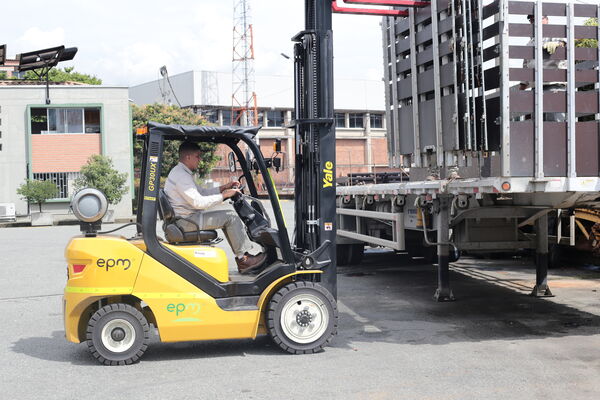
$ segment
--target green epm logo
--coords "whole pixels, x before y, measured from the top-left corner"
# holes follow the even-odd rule
[[[328,161],[325,163],[325,167],[323,170],[323,188],[333,187],[333,169],[334,165],[332,161]]]
[[[176,317],[182,316],[172,321],[174,322],[191,322],[200,321],[200,319],[194,316],[199,314],[201,309],[200,304],[196,303],[169,303],[166,308],[167,312],[174,313]]]

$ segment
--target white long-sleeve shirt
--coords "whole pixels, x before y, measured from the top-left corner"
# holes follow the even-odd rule
[[[166,181],[164,189],[166,195],[177,216],[186,217],[200,210],[204,210],[216,205],[222,203],[224,199],[218,187],[209,189],[202,188],[197,185],[194,179],[194,174],[190,169],[180,162],[171,170]]]

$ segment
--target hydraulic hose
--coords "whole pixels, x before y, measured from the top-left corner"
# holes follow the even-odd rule
[[[108,231],[100,231],[96,233],[99,234],[107,234],[115,232],[124,228],[132,225],[136,225],[141,228],[141,224],[140,224],[136,222],[133,222],[126,224],[112,230]]]
[[[420,212],[421,212],[423,216],[422,220],[424,239],[426,244],[430,246],[436,246],[445,245],[453,247],[454,251],[458,253],[459,250],[455,244],[451,242],[430,242],[428,237],[427,234],[427,225],[425,216],[422,209],[418,203],[419,203],[419,197],[417,197],[415,201],[415,205]]]

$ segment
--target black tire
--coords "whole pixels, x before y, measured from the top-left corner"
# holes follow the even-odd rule
[[[267,328],[272,339],[281,348],[291,354],[307,354],[321,352],[324,347],[330,343],[333,337],[337,333],[338,319],[338,313],[336,301],[327,289],[313,282],[299,281],[284,286],[275,293],[269,302],[266,317]],[[292,331],[297,327],[313,322],[313,317],[316,324],[312,332],[301,331],[299,336]],[[284,325],[281,320],[288,318],[290,324]],[[294,315],[295,321],[289,320]],[[301,307],[303,311],[297,312]],[[311,314],[310,309],[315,313]]]
[[[355,265],[358,264],[362,261],[364,253],[364,243],[360,243],[356,244],[352,244],[350,245],[350,249],[349,264]]]
[[[424,252],[425,256],[424,257],[427,262],[433,264],[437,264],[438,262],[437,246],[428,246],[424,248]],[[452,263],[458,261],[461,256],[461,251],[450,246],[448,256],[448,262]]]
[[[352,245],[346,244],[336,244],[337,265],[342,266],[349,265],[350,255],[349,247]]]
[[[147,344],[149,340],[149,325],[142,313],[130,305],[121,303],[116,303],[104,306],[94,313],[89,321],[86,334],[86,343],[92,355],[101,363],[107,365],[126,365],[138,362],[147,348]]]
[[[560,268],[563,264],[563,249],[560,245],[556,244],[550,244],[548,254],[548,268],[553,269]]]
[[[336,245],[337,261],[337,265],[341,266],[359,264],[362,260],[364,253],[364,243],[356,243],[352,244],[340,244]]]

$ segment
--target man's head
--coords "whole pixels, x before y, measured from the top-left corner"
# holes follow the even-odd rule
[[[527,17],[527,18],[532,25],[535,21],[535,17],[533,14],[529,14]],[[548,17],[544,15],[543,17],[542,15],[542,24],[548,24]]]
[[[187,141],[181,144],[179,148],[179,161],[191,170],[195,170],[198,166],[200,159],[201,150],[196,143]]]

